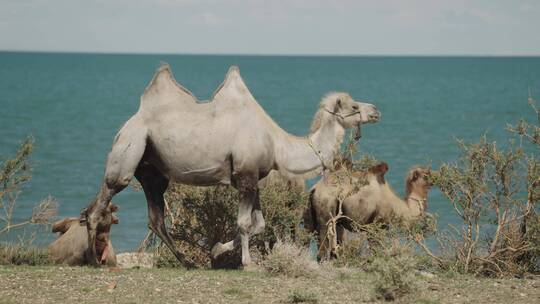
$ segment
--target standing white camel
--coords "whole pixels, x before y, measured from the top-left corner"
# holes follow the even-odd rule
[[[168,65],[159,68],[142,95],[139,110],[124,125],[117,134],[107,160],[103,184],[95,199],[81,214],[87,225],[90,255],[96,258],[95,247],[96,228],[101,225],[103,212],[114,195],[124,189],[134,176],[142,185],[148,204],[149,228],[159,236],[179,260],[190,267],[191,263],[174,246],[164,224],[164,203],[163,194],[171,181],[187,184],[204,186],[221,184],[234,186],[240,193],[239,209],[237,221],[239,234],[236,239],[225,244],[217,243],[211,252],[214,257],[241,244],[242,264],[247,267],[251,262],[248,245],[250,236],[261,232],[265,225],[260,206],[257,182],[274,169],[286,176],[313,176],[332,163],[334,155],[343,139],[344,130],[365,123],[378,121],[380,114],[374,105],[354,101],[347,93],[331,93],[324,97],[317,112],[308,137],[296,137],[282,130],[265,112],[256,101],[243,81],[237,67],[230,67],[223,83],[215,92],[211,102],[198,102],[192,94],[175,81]]]

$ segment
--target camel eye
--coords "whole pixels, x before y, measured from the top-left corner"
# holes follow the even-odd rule
[[[358,105],[353,105],[352,108],[354,110],[358,110],[359,109]]]

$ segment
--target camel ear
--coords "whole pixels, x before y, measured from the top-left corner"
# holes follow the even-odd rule
[[[117,224],[119,223],[119,219],[114,213],[112,216],[112,224]]]
[[[73,224],[79,220],[78,218],[65,218],[65,219],[55,222],[52,226],[52,232],[54,233],[59,232],[62,234],[66,233]]]
[[[382,162],[377,165],[370,168],[369,171],[375,174],[380,174],[384,175],[388,170],[389,168],[387,163],[386,162]]]
[[[111,202],[109,206],[109,208],[110,212],[114,212],[118,211],[119,207]]]
[[[379,176],[382,180],[384,180],[384,176],[387,171],[388,171],[389,167],[387,163],[386,162],[382,162],[377,165],[370,168],[369,167],[369,172],[370,172],[375,175]]]
[[[341,98],[338,97],[336,101],[335,106],[333,111],[337,113],[342,106],[342,103]]]
[[[385,174],[389,169],[389,167],[387,163],[386,162],[382,162],[380,165],[382,166],[383,174]]]

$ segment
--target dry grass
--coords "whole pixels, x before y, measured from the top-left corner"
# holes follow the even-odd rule
[[[216,303],[257,303],[264,304],[316,299],[318,303],[379,303],[384,301],[375,298],[369,293],[373,285],[373,274],[355,271],[339,277],[314,276],[309,278],[301,277],[275,276],[262,272],[249,272],[233,270],[202,270],[188,271],[180,269],[152,269],[110,270],[106,268],[42,266],[22,266],[10,267],[0,266],[0,303]],[[540,301],[540,279],[495,279],[458,275],[449,277],[436,275],[430,278],[421,277],[415,287],[415,292],[400,299],[400,303],[505,303],[534,303]]]
[[[368,269],[374,273],[375,277],[373,289],[377,297],[380,297],[386,300],[394,300],[414,291],[416,285],[418,280],[415,274],[416,272],[418,259],[414,255],[410,246],[405,245],[398,240],[394,240],[392,245],[377,251],[368,267]]]
[[[263,258],[262,265],[267,272],[274,275],[283,275],[295,278],[300,277],[314,277],[320,269],[319,264],[311,257],[308,249],[304,247],[301,247],[291,242],[284,242],[278,241],[274,246],[270,253]]]
[[[0,265],[47,265],[53,263],[48,253],[47,249],[18,244],[0,244]]]

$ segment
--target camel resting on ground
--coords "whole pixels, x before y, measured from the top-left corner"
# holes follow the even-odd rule
[[[114,139],[111,151],[108,156],[101,188],[93,202],[81,212],[81,218],[87,222],[89,248],[93,250],[96,237],[96,228],[103,222],[102,211],[106,209],[113,196],[123,190],[134,176],[141,183],[148,204],[149,228],[159,236],[176,257],[187,266],[194,266],[193,262],[186,258],[174,245],[164,223],[164,194],[170,181],[198,186],[231,185],[239,191],[238,236],[225,244],[215,243],[211,253],[214,258],[239,246],[242,250],[242,264],[248,267],[251,263],[249,248],[249,237],[263,231],[265,226],[259,200],[258,181],[263,178],[273,169],[286,176],[314,176],[332,164],[334,156],[342,141],[346,129],[378,121],[380,114],[374,105],[355,101],[348,93],[331,93],[322,98],[311,127],[311,133],[306,137],[299,137],[288,134],[273,121],[257,102],[244,82],[237,67],[231,67],[223,83],[215,92],[210,102],[199,102],[190,92],[175,81],[169,66],[159,68],[141,98],[139,110],[121,128]],[[97,265],[97,252],[91,253]]]
[[[54,233],[58,232],[59,236],[49,247],[49,252],[53,260],[57,263],[67,264],[72,266],[89,265],[93,264],[89,258],[88,241],[88,235],[86,225],[79,222],[79,218],[66,218],[53,224],[52,231]],[[111,203],[108,208],[105,216],[110,224],[99,226],[97,230],[96,240],[95,244],[100,264],[110,266],[116,266],[116,255],[110,239],[110,229],[112,224],[118,224],[118,219],[114,213],[118,209],[117,206]]]
[[[368,224],[378,221],[389,223],[395,219],[400,219],[405,226],[425,214],[427,207],[427,198],[429,189],[432,185],[429,180],[430,170],[422,167],[415,167],[410,170],[406,178],[406,195],[404,199],[399,198],[386,181],[384,176],[388,169],[386,162],[370,168],[366,171],[355,171],[351,172],[346,169],[340,169],[332,173],[314,185],[310,193],[309,209],[306,215],[306,222],[310,223],[307,228],[318,233],[320,242],[327,236],[327,223],[339,213],[339,201],[342,201],[342,214],[358,224]],[[349,230],[353,228],[344,221],[338,221],[337,234],[337,243],[341,242],[343,238],[344,228]]]

